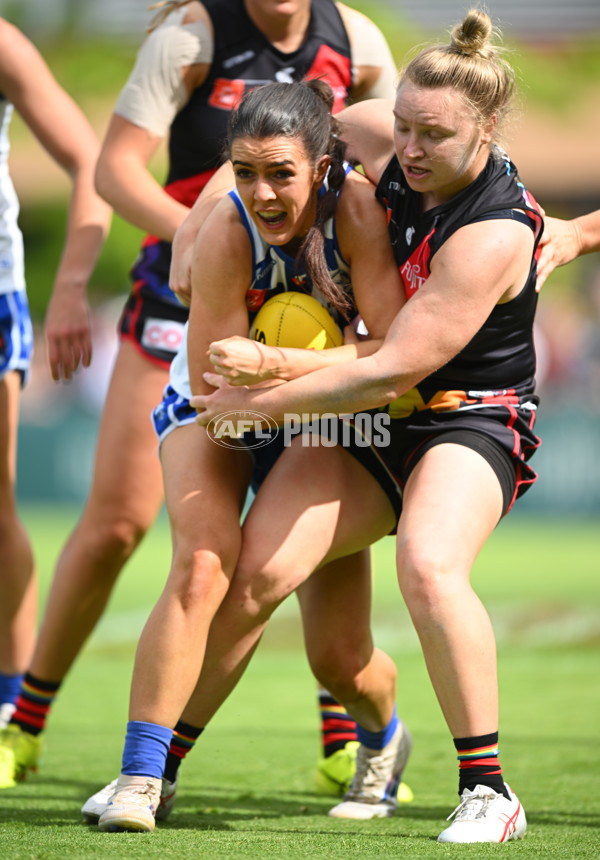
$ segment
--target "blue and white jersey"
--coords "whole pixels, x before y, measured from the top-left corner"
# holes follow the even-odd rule
[[[25,289],[23,238],[18,226],[19,204],[13,184],[9,174],[8,157],[10,148],[8,130],[14,107],[0,93],[0,295]]]
[[[280,247],[271,245],[264,240],[239,196],[237,190],[232,190],[229,195],[237,207],[241,220],[249,236],[252,249],[252,275],[246,294],[246,302],[251,326],[254,317],[266,300],[282,292],[293,291],[310,294],[326,307],[341,328],[347,323],[337,309],[330,304],[312,282],[307,274],[296,270],[295,259],[284,252]],[[335,227],[335,218],[327,220],[324,226],[324,252],[328,268],[335,282],[347,289],[349,298],[353,301],[350,283],[350,266],[344,259],[339,248]],[[192,395],[190,385],[187,358],[187,322],[182,344],[170,367],[170,386],[180,395],[189,399]],[[354,316],[356,311],[352,308],[350,316]],[[346,173],[352,169],[348,165]]]
[[[248,309],[250,325],[265,301],[282,292],[293,291],[308,293],[317,299],[332,315],[340,327],[345,326],[345,321],[337,309],[330,304],[305,273],[297,271],[295,259],[284,252],[281,247],[271,245],[265,241],[240,198],[238,193],[236,189],[229,194],[237,208],[242,222],[250,238],[252,249],[252,281],[246,293],[246,304]],[[324,251],[327,266],[334,281],[349,291],[350,287],[350,267],[343,257],[339,248],[335,227],[335,219],[331,218],[324,225],[325,244]]]

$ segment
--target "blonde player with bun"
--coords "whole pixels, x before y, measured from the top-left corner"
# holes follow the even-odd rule
[[[132,271],[132,289],[120,322],[120,344],[100,427],[92,487],[82,515],[59,555],[34,654],[21,689],[12,728],[21,730],[19,743],[3,756],[7,784],[12,785],[17,771],[23,777],[37,762],[47,718],[65,677],[106,606],[117,577],[156,518],[164,497],[155,437],[148,418],[168,379],[168,368],[181,340],[187,313],[168,286],[172,236],[221,161],[229,112],[243,91],[261,82],[323,76],[335,90],[337,110],[353,100],[393,94],[396,67],[380,30],[365,15],[332,0],[205,0],[167,0],[155,4],[157,13],[130,76],[118,98],[98,162],[96,185],[119,215],[147,233]],[[168,174],[163,187],[148,168],[152,157],[167,136],[169,148]],[[79,309],[83,300],[77,290],[73,308]],[[369,560],[363,555],[355,563],[365,567]]]
[[[428,671],[459,758],[459,802],[453,822],[440,834],[439,841],[452,843],[503,842],[522,837],[526,830],[526,815],[514,791],[505,783],[498,755],[498,695],[494,633],[486,610],[470,584],[470,570],[480,550],[498,521],[537,478],[528,461],[540,442],[533,431],[538,401],[535,392],[535,356],[532,331],[536,305],[536,254],[543,225],[540,210],[519,179],[516,168],[495,142],[513,92],[513,73],[491,42],[492,26],[488,14],[472,9],[452,32],[450,43],[421,50],[402,72],[392,116],[380,112],[376,103],[349,108],[343,120],[354,155],[378,184],[377,195],[388,211],[389,232],[407,300],[377,352],[342,366],[326,368],[269,388],[251,389],[223,385],[223,375],[234,382],[235,362],[227,341],[210,346],[217,373],[205,375],[205,380],[219,386],[214,393],[193,398],[202,426],[224,410],[256,410],[280,422],[286,413],[356,412],[365,409],[385,409],[390,414],[392,443],[380,453],[403,486],[403,505],[397,532],[397,566],[400,587],[421,642]],[[268,349],[248,343],[246,352],[260,367],[259,379],[269,378],[269,365],[287,380],[298,370]],[[242,382],[250,382],[248,358]],[[236,356],[242,352],[241,341],[234,342]]]

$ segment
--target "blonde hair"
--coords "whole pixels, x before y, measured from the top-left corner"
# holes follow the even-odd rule
[[[498,125],[508,112],[515,89],[515,74],[510,65],[502,58],[500,49],[490,43],[492,36],[499,38],[501,34],[493,29],[490,18],[484,10],[470,9],[462,23],[452,28],[450,42],[446,45],[433,45],[424,49],[408,63],[401,75],[399,86],[407,81],[424,88],[451,87],[459,92],[475,113],[480,126],[495,115]]]
[[[160,10],[151,20],[147,28],[147,33],[150,33],[163,23],[170,14],[174,11],[189,4],[193,0],[159,0],[148,7],[149,10]]]

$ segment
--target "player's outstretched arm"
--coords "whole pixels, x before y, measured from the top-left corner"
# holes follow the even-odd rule
[[[94,191],[93,176],[99,145],[92,128],[77,105],[56,81],[38,50],[17,28],[0,18],[0,90],[14,106],[43,147],[71,178],[72,186],[65,242],[46,319],[46,334],[50,369],[54,379],[69,378],[81,364],[88,366],[91,359],[90,323],[86,296],[87,284],[94,268],[109,226],[110,210]]]
[[[600,209],[571,220],[565,220],[549,217],[545,218],[545,228],[541,243],[541,253],[538,263],[538,276],[537,285],[539,289],[554,268],[568,263],[580,255],[600,251]]]

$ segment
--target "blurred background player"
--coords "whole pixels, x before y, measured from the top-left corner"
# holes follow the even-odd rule
[[[0,602],[2,617],[0,628],[0,721],[5,722],[10,715],[23,672],[31,656],[35,634],[36,596],[34,564],[30,544],[16,513],[14,493],[18,405],[20,388],[26,382],[33,342],[25,289],[22,237],[17,224],[18,203],[10,178],[8,166],[9,145],[8,130],[14,107],[46,150],[71,178],[73,185],[65,243],[47,316],[48,355],[53,379],[69,378],[80,364],[88,365],[91,358],[90,328],[85,296],[87,283],[94,266],[108,227],[109,209],[93,190],[93,174],[99,146],[93,131],[77,106],[56,82],[38,51],[22,33],[4,19],[0,19],[0,194],[2,199],[0,222],[1,251],[0,283],[1,497],[0,551],[1,555]]]
[[[50,367],[54,379],[69,379],[80,365],[88,366],[91,359],[90,325],[85,291],[108,229],[110,210],[94,191],[93,176],[99,145],[91,127],[75,103],[59,86],[36,47],[14,26],[0,18],[0,724],[3,728],[11,716],[24,672],[33,652],[37,614],[36,578],[31,544],[16,511],[15,495],[17,431],[20,391],[27,380],[33,345],[33,336],[25,287],[23,239],[17,223],[19,206],[9,172],[9,125],[15,108],[36,138],[73,182],[64,246],[47,315],[46,326]]]
[[[132,271],[133,289],[120,322],[121,341],[100,428],[92,488],[83,513],[58,561],[34,655],[24,682],[13,724],[22,730],[26,761],[34,761],[49,710],[63,679],[103,611],[119,572],[156,518],[164,494],[153,429],[148,418],[168,380],[168,367],[181,341],[187,311],[168,288],[171,242],[178,226],[221,161],[229,113],[246,89],[272,80],[285,81],[322,76],[334,89],[337,111],[350,100],[393,96],[397,71],[384,37],[368,18],[345,5],[326,0],[210,0],[155,3],[159,10],[129,79],[118,100],[99,159],[96,180],[99,191],[121,216],[148,233]],[[351,779],[356,751],[355,724],[325,690],[320,695],[324,752],[318,764],[317,785],[321,791],[343,791]],[[147,167],[165,136],[169,135],[169,166],[166,185],[162,188]],[[4,765],[6,782],[24,774],[19,751],[12,748]],[[353,563],[367,564],[363,556]]]

